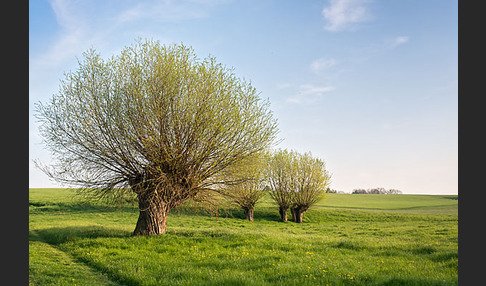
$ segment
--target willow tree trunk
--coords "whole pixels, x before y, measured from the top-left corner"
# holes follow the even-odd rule
[[[146,236],[162,234],[166,233],[167,216],[170,210],[167,206],[159,202],[156,202],[144,196],[140,195],[138,196],[139,206],[139,217],[134,231],[132,235],[135,236]]]
[[[287,222],[288,221],[287,216],[287,209],[285,208],[279,207],[279,212],[281,219],[283,222]]]
[[[304,211],[300,208],[291,208],[292,218],[293,216],[293,221],[296,223],[302,223],[303,217],[303,215]]]
[[[244,210],[245,216],[248,221],[253,222],[254,218],[253,220],[253,215],[254,211],[253,207],[249,207],[251,208],[243,208]]]

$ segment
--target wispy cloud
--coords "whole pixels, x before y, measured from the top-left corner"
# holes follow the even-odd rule
[[[76,7],[76,3],[72,1],[62,0],[53,0],[49,2],[55,15],[57,23],[61,29],[57,40],[53,42],[48,51],[31,60],[35,64],[44,67],[51,67],[57,65],[67,58],[72,56],[73,52],[77,51],[76,47],[80,47],[80,43],[86,36],[85,20],[83,18],[83,13],[76,13],[76,11],[80,11],[80,7]]]
[[[371,15],[369,11],[367,5],[372,1],[368,0],[330,0],[330,6],[323,7],[322,14],[326,21],[327,22],[325,26],[326,29],[333,32],[345,30],[354,27],[354,25],[358,23],[365,22],[371,19]]]
[[[410,42],[410,37],[406,36],[399,36],[392,38],[388,38],[377,41],[365,46],[360,46],[354,49],[352,55],[347,62],[354,63],[361,62],[365,62],[375,57],[394,50],[398,47],[406,44]]]
[[[409,42],[409,37],[407,36],[399,36],[387,42],[387,46],[390,48],[394,48],[401,45],[406,43]]]
[[[338,63],[339,62],[335,59],[333,58],[320,58],[315,60],[311,63],[310,67],[312,71],[317,72],[324,71],[337,65]]]
[[[35,65],[50,66],[56,66],[73,59],[87,49],[93,47],[100,49],[107,49],[111,51],[120,45],[120,41],[128,39],[132,40],[149,34],[161,34],[161,23],[176,23],[181,21],[209,17],[213,8],[232,0],[210,0],[206,1],[196,0],[188,0],[174,1],[170,0],[125,1],[106,0],[102,1],[86,0],[82,1],[68,0],[50,0],[50,4],[60,29],[57,40],[53,42],[47,51],[30,59]],[[147,25],[147,22],[154,22],[151,26]]]
[[[140,20],[146,21],[149,20],[159,22],[176,22],[186,20],[204,18],[210,16],[210,8],[228,2],[228,0],[208,0],[206,1],[194,0],[174,1],[167,0],[163,1],[150,1],[140,2],[133,6],[127,8],[120,13],[117,18],[118,23],[134,22]]]
[[[310,95],[321,95],[326,92],[328,92],[334,89],[333,87],[329,86],[315,86],[310,84],[300,85],[300,94],[305,95],[303,96]]]

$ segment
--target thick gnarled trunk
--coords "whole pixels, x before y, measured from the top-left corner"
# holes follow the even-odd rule
[[[251,208],[244,208],[244,210],[245,216],[248,221],[253,222],[254,218],[253,220],[253,215],[254,211],[253,207],[249,207]]]
[[[279,209],[279,213],[282,221],[285,222],[287,222],[288,221],[287,216],[287,209],[285,208],[280,207]]]
[[[303,217],[303,215],[304,211],[300,208],[291,208],[292,218],[293,216],[293,221],[296,223],[302,223]]]
[[[135,236],[146,236],[162,234],[166,233],[167,216],[170,210],[167,206],[159,202],[155,202],[145,197],[146,196],[138,195],[139,207],[139,217],[134,231],[132,235]]]

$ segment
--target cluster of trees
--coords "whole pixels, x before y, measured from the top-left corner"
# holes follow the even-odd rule
[[[303,213],[324,198],[326,189],[330,182],[330,175],[325,168],[325,163],[320,159],[314,156],[309,152],[302,154],[293,150],[279,149],[272,151],[255,155],[232,166],[225,172],[225,176],[230,176],[235,183],[224,187],[219,191],[235,204],[243,209],[247,220],[253,221],[254,206],[267,192],[278,207],[281,221],[288,222],[287,214],[290,209],[294,223],[302,223]]]
[[[273,145],[278,131],[277,122],[269,108],[269,102],[262,99],[250,83],[236,77],[232,71],[210,57],[200,60],[191,48],[181,45],[166,46],[151,40],[139,41],[135,44],[124,48],[120,54],[105,60],[93,49],[84,53],[77,69],[66,74],[58,92],[47,104],[39,103],[35,106],[36,117],[40,122],[40,133],[53,158],[53,164],[49,166],[36,162],[37,166],[52,179],[70,186],[75,186],[96,198],[109,199],[115,202],[128,193],[135,197],[139,207],[139,216],[133,235],[154,235],[166,232],[167,216],[171,210],[190,200],[199,201],[211,200],[211,193],[224,193],[244,209],[247,217],[251,221],[255,203],[267,190],[277,203],[283,220],[289,208],[296,222],[301,222],[303,213],[323,196],[329,178],[322,161],[306,154],[283,150],[266,155]]]
[[[402,194],[402,191],[395,189],[391,189],[387,190],[384,188],[371,188],[367,189],[354,189],[352,192],[352,194]]]
[[[298,223],[302,222],[303,213],[324,197],[326,188],[330,181],[330,175],[325,169],[325,163],[317,157],[313,157],[310,152],[302,154],[294,151],[280,150],[274,154],[270,160],[267,175],[269,181],[270,191],[270,195],[279,207],[279,211],[282,221],[287,221],[287,210],[290,209],[294,222]]]

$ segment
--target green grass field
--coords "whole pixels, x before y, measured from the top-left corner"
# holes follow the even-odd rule
[[[402,195],[370,195],[328,194],[325,200],[304,214],[304,224],[280,223],[278,212],[268,198],[255,207],[255,222],[244,221],[243,210],[229,210],[216,217],[184,211],[171,212],[168,219],[167,234],[154,237],[131,237],[138,215],[138,210],[130,207],[119,209],[83,202],[68,189],[29,189],[29,285],[458,285],[458,196]]]

